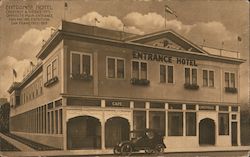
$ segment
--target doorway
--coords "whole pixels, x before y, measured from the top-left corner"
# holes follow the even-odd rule
[[[199,145],[204,145],[202,146],[209,145],[215,145],[215,125],[214,120],[207,118],[203,119],[202,119],[199,124]]]

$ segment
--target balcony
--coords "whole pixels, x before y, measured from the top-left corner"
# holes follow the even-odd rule
[[[89,74],[71,74],[71,79],[81,80],[86,81],[91,81],[93,78],[93,76]]]
[[[132,78],[130,82],[131,82],[132,85],[147,86],[149,86],[150,82],[149,80],[145,79]]]
[[[199,85],[195,84],[185,83],[184,86],[185,89],[194,90],[198,90],[199,89]]]
[[[237,88],[233,87],[225,87],[225,92],[228,93],[233,93],[231,94],[237,93]]]

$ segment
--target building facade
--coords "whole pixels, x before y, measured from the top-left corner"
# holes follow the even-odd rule
[[[239,65],[245,61],[241,59],[211,54],[173,31],[168,30],[140,36],[127,33],[62,21],[62,27],[54,33],[41,49],[37,56],[40,61],[26,77],[21,82],[13,84],[9,89],[11,106],[10,128],[12,133],[48,145],[66,150],[77,149],[110,149],[118,142],[129,138],[129,131],[150,128],[157,130],[164,135],[164,141],[168,148],[178,148],[201,147],[205,145],[210,145],[215,147],[240,145]]]

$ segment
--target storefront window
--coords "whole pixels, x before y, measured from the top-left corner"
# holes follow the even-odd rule
[[[149,125],[150,129],[153,129],[157,131],[162,135],[165,135],[165,112],[163,111],[150,111],[149,114]]]
[[[196,136],[196,113],[194,112],[186,112],[186,135],[189,136]]]
[[[181,112],[168,112],[168,135],[171,136],[183,136],[183,113]]]
[[[146,111],[133,111],[133,120],[134,130],[144,130],[146,127]]]
[[[219,113],[219,135],[229,135],[229,114],[227,113]]]

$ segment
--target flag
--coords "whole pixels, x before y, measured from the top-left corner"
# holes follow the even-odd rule
[[[15,78],[17,77],[17,73],[15,69],[13,69],[13,74]]]
[[[239,35],[237,38],[240,43],[242,40],[242,39]]]
[[[171,9],[168,5],[165,5],[165,12],[169,13],[173,15],[177,18],[176,12]]]
[[[100,22],[97,18],[93,19],[96,21],[94,22],[100,23]]]
[[[30,60],[30,64],[32,67],[35,66],[33,62],[31,61]]]

